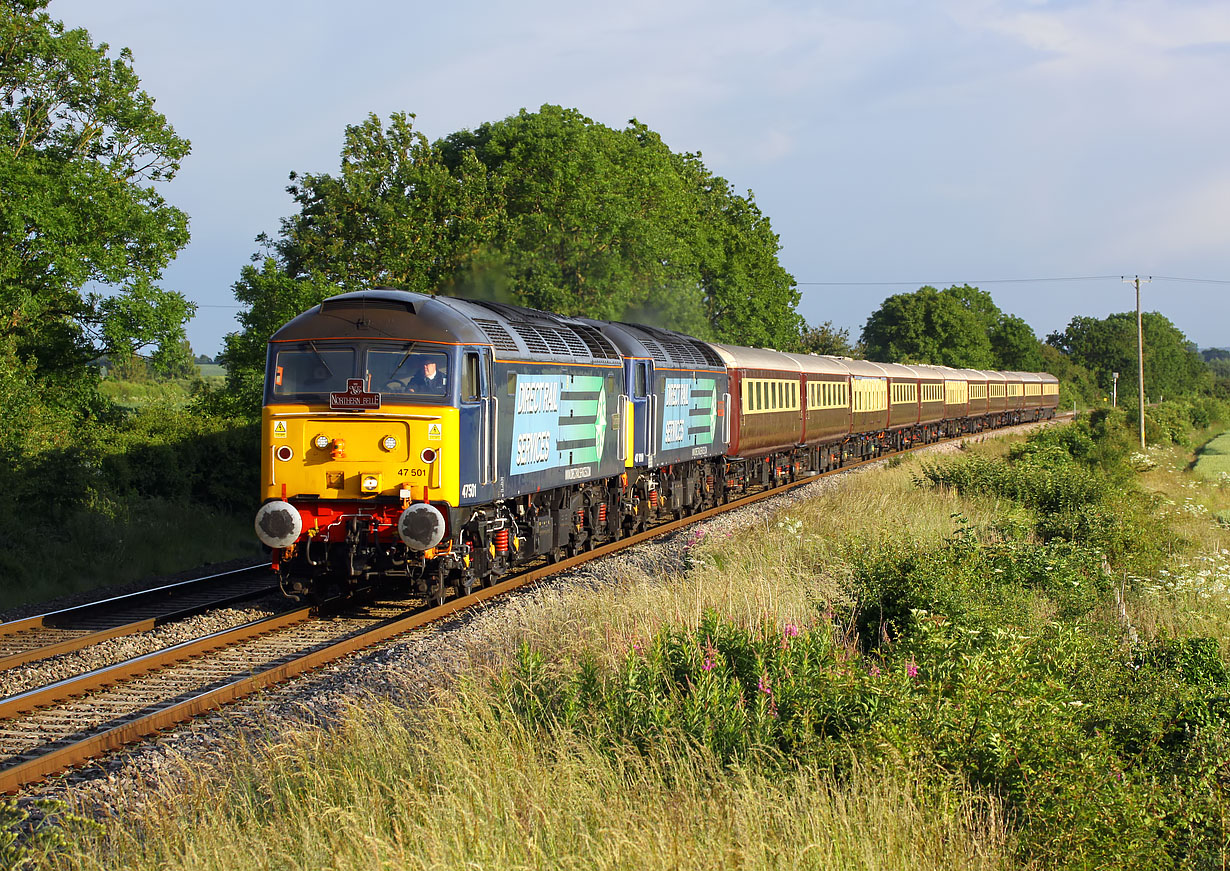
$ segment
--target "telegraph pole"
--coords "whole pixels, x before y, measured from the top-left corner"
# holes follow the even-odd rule
[[[1138,333],[1138,363],[1139,411],[1139,437],[1142,450],[1145,450],[1145,404],[1143,362],[1143,333],[1140,296],[1140,286],[1142,279],[1136,275],[1133,281],[1123,278],[1124,283],[1134,284],[1136,293],[1136,309]],[[1147,283],[1151,282],[1151,277],[1142,280]]]

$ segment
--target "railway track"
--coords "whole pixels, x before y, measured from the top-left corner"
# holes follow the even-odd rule
[[[180,619],[274,593],[279,589],[277,581],[266,564],[201,577],[0,624],[0,671],[83,649],[109,639],[141,633]]]
[[[407,632],[469,608],[479,603],[587,562],[828,477],[875,462],[878,458],[792,481],[680,519],[665,522],[643,532],[554,563],[533,566],[505,580],[439,606],[408,608],[405,604],[371,603],[344,615],[321,617],[302,607],[0,700],[0,793],[11,793],[93,758]]]

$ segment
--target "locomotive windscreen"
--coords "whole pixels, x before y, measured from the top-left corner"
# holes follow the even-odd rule
[[[293,401],[327,402],[330,393],[346,391],[348,379],[362,378],[365,390],[386,395],[414,396],[414,401],[437,403],[446,401],[450,379],[450,357],[436,346],[420,343],[345,343],[318,341],[271,348],[266,385],[266,404]]]

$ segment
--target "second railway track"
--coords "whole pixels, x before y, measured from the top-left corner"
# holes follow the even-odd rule
[[[275,593],[279,585],[266,564],[205,576],[0,624],[0,671],[83,649],[110,639],[144,632],[180,619]]]

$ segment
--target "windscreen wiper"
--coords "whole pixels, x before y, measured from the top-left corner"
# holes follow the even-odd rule
[[[314,353],[321,364],[326,370],[331,378],[335,377],[333,371],[331,370],[322,354],[318,350],[313,342],[309,342],[309,346]]]
[[[405,364],[413,352],[414,348],[413,344],[408,346],[405,354],[398,364],[389,374],[386,380],[393,381],[393,377]]]

